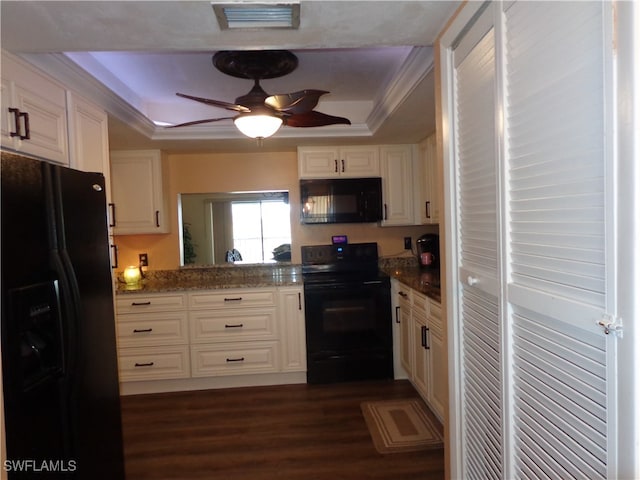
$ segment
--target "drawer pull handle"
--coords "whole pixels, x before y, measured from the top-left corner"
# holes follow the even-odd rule
[[[242,362],[246,359],[243,357],[239,357],[241,358],[228,358],[227,357],[226,362],[232,363],[230,362]]]
[[[225,324],[225,328],[242,328],[243,326],[242,322],[241,324],[234,324],[228,325],[230,324]]]
[[[242,297],[234,297],[232,298],[224,298],[224,300],[225,302],[240,301],[242,300]]]
[[[135,366],[136,367],[144,367],[153,366],[154,364],[154,362],[142,363],[137,363],[136,361]]]
[[[152,330],[152,328],[149,328],[145,329],[135,329],[134,328],[133,333],[142,333],[151,332]]]
[[[406,298],[408,298],[408,294],[404,293],[406,292],[400,291],[398,293],[401,297]]]
[[[151,301],[146,301],[148,302],[132,302],[131,305],[134,306],[142,306],[151,305]]]

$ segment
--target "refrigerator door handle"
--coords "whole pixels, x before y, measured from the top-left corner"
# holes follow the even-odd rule
[[[62,200],[61,192],[62,192],[59,167],[51,167],[53,174],[48,175],[51,179],[52,189],[50,193],[50,204],[47,208],[52,211],[55,224],[51,226],[53,233],[52,256],[58,257],[62,268],[58,273],[64,278],[62,295],[65,300],[65,307],[68,315],[67,330],[68,341],[65,349],[68,358],[69,372],[74,372],[78,359],[78,330],[81,317],[81,301],[79,285],[66,246],[66,240],[65,236]]]

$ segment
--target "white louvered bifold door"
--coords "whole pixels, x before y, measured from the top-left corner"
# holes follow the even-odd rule
[[[464,479],[604,479],[617,477],[617,431],[616,334],[607,335],[599,322],[615,308],[615,284],[608,279],[615,270],[614,240],[615,214],[613,123],[613,18],[610,4],[599,2],[513,2],[467,3],[451,33],[443,35],[443,101],[445,166],[446,212],[451,227],[448,280],[452,288],[449,303],[450,363],[455,380],[451,390],[452,474]]]
[[[587,479],[607,478],[607,374],[606,336],[597,324],[606,310],[605,265],[605,135],[603,2],[515,2],[505,7],[505,163],[507,170],[506,196],[508,223],[506,238],[509,253],[507,298],[511,333],[511,391],[513,475],[518,478]]]
[[[503,447],[501,341],[500,319],[497,294],[498,277],[497,188],[497,167],[495,151],[495,43],[491,12],[486,11],[459,43],[454,52],[454,98],[455,176],[458,278],[457,297],[460,327],[461,403],[461,433],[464,478],[501,479],[503,470],[502,461]]]

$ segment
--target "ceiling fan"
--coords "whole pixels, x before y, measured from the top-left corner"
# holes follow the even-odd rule
[[[212,58],[214,66],[223,73],[239,78],[254,80],[254,86],[248,93],[235,99],[234,103],[193,96],[177,92],[178,96],[216,107],[237,112],[235,116],[204,119],[174,125],[167,128],[174,128],[232,119],[237,128],[244,134],[250,137],[260,139],[271,136],[283,125],[294,127],[314,127],[338,124],[351,125],[350,121],[346,118],[329,115],[314,110],[321,96],[330,92],[322,90],[302,90],[297,92],[271,95],[265,92],[260,85],[260,80],[280,77],[292,72],[298,66],[298,58],[288,50],[265,50],[261,51],[219,51]]]

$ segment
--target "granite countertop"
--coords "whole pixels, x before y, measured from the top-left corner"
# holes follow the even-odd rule
[[[395,278],[408,287],[419,292],[441,303],[440,276],[438,270],[424,270],[417,266],[398,265],[400,266],[387,266],[380,268],[392,278]]]
[[[302,286],[303,282],[300,265],[286,263],[273,265],[258,265],[212,266],[148,272],[145,278],[138,287],[129,287],[121,281],[117,282],[116,294],[145,293],[154,293],[221,289]],[[440,280],[438,271],[420,269],[415,261],[406,257],[381,259],[379,263],[381,271],[398,280],[407,286],[428,296],[440,302]]]
[[[148,273],[139,286],[135,287],[130,287],[118,280],[116,294],[142,293],[155,293],[200,290],[271,287],[302,286],[302,278],[300,267],[295,265],[259,266],[244,266],[226,267],[218,267],[188,268],[175,270],[153,271]]]

